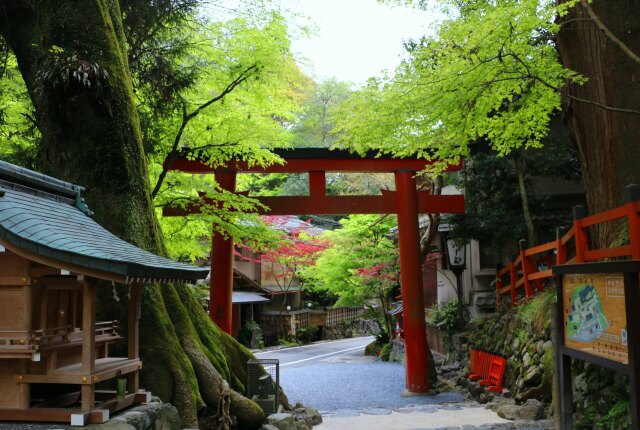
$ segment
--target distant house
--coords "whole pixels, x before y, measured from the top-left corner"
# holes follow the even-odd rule
[[[234,254],[233,331],[234,336],[238,335],[241,327],[249,320],[259,322],[266,340],[277,341],[279,337],[286,337],[295,333],[298,327],[306,327],[309,323],[309,311],[302,302],[302,295],[300,279],[288,276],[284,278],[282,271],[287,269],[276,263],[272,262],[250,249],[241,245],[237,245]],[[289,233],[297,232],[302,229],[307,233],[314,236],[320,235],[323,230],[293,216],[274,216],[265,218],[273,228]]]

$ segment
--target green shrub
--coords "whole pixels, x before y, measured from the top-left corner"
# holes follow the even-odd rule
[[[297,338],[300,343],[306,344],[318,339],[317,338],[320,330],[318,326],[309,326],[307,327],[299,328],[296,334]]]
[[[389,335],[386,331],[382,330],[377,334],[375,336],[375,342],[378,346],[382,347],[384,345],[389,343],[390,339]]]
[[[381,348],[379,356],[382,361],[389,361],[390,355],[392,349],[392,345],[390,344],[386,344]]]
[[[296,342],[285,339],[278,339],[278,344],[287,347],[291,347],[298,346],[298,343]]]
[[[242,328],[240,329],[238,339],[242,344],[248,347],[251,347],[251,342],[254,332],[259,332],[262,336],[262,330],[260,326],[256,322],[252,320],[247,320]],[[263,339],[260,339],[261,344]]]
[[[458,300],[453,300],[441,305],[437,304],[432,307],[430,312],[431,316],[430,323],[444,331],[449,331],[457,328],[458,322]]]

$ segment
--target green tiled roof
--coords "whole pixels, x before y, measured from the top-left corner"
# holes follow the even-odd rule
[[[109,232],[76,207],[76,200],[71,197],[74,193],[82,191],[80,187],[23,169],[16,173],[17,178],[9,178],[5,175],[8,163],[0,162],[0,239],[9,247],[13,247],[60,262],[63,268],[65,263],[118,275],[126,279],[130,282],[139,279],[150,279],[160,281],[192,281],[206,278],[209,269],[190,266],[150,253],[124,241]],[[41,183],[29,182],[30,178],[35,178]]]

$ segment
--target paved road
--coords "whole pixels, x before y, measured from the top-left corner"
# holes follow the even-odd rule
[[[465,400],[461,392],[441,393],[433,396],[403,397],[399,394],[405,389],[405,368],[401,364],[378,361],[364,355],[364,346],[373,341],[372,336],[331,342],[326,342],[300,347],[257,353],[257,358],[278,358],[280,362],[280,382],[291,403],[299,402],[319,409],[324,420],[317,430],[425,430],[430,429],[499,430],[514,430],[517,424],[502,419],[476,402]],[[537,423],[520,423],[516,428],[541,430],[553,428],[553,423]]]
[[[363,337],[346,339],[328,342],[321,342],[298,347],[280,349],[254,353],[257,358],[279,359],[280,363],[280,368],[299,367],[305,366],[323,361],[330,361],[341,356],[346,359],[351,359],[364,358],[364,347],[373,341],[374,337]],[[368,361],[372,361],[372,358],[366,357]]]
[[[378,361],[372,357],[364,355],[364,347],[373,341],[373,337],[364,337],[328,342],[323,342],[306,346],[265,352],[256,354],[258,358],[278,358],[280,362],[280,382],[291,403],[300,402],[314,407],[325,413],[337,412],[350,414],[356,411],[397,408],[414,405],[438,404],[463,401],[463,396],[459,393],[445,393],[437,396],[404,398],[400,394],[405,388],[405,369],[401,364]]]

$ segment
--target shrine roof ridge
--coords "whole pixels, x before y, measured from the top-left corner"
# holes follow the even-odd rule
[[[57,268],[69,268],[73,272],[126,283],[141,280],[165,282],[186,282],[206,278],[210,268],[202,268],[179,263],[143,250],[119,238],[91,219],[86,211],[79,193],[74,200],[70,194],[60,197],[64,190],[80,193],[84,188],[4,162],[0,166],[3,177],[0,181],[0,245],[13,252]],[[12,177],[22,183],[28,183],[38,187],[38,191],[25,185],[17,185],[7,179]],[[48,192],[58,190],[56,197]]]
[[[0,159],[0,179],[13,183],[53,194],[62,196],[73,199],[79,194],[86,190],[85,188],[53,177],[18,166],[12,164]]]

